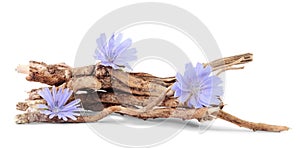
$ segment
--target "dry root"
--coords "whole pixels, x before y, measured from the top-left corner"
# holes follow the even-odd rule
[[[119,70],[115,70],[109,67],[106,67],[99,64],[76,68],[72,68],[64,64],[58,64],[48,65],[42,62],[30,61],[29,65],[19,65],[16,69],[17,72],[27,74],[26,80],[33,81],[61,87],[67,87],[71,89],[75,92],[79,90],[85,92],[71,96],[70,101],[80,97],[83,106],[85,110],[96,112],[96,114],[90,115],[81,114],[76,120],[72,120],[64,121],[57,118],[49,119],[46,115],[40,114],[36,106],[38,104],[43,104],[47,103],[36,93],[41,89],[34,89],[29,92],[29,96],[25,102],[19,102],[16,106],[18,110],[27,112],[16,116],[16,123],[46,122],[50,122],[54,123],[61,122],[77,123],[84,122],[95,122],[104,118],[112,113],[116,113],[136,117],[141,119],[158,118],[179,118],[184,120],[197,119],[198,121],[207,120],[211,120],[215,118],[219,118],[230,122],[242,127],[245,127],[253,130],[272,131],[276,132],[288,130],[288,127],[249,122],[238,118],[223,111],[222,110],[223,105],[206,108],[194,109],[182,104],[178,103],[177,99],[172,96],[174,92],[170,89],[176,80],[175,77],[160,78],[146,73],[129,73]],[[234,67],[252,61],[252,53],[245,54],[229,57],[213,61],[203,65],[210,65],[216,73],[218,75],[227,70],[233,70],[242,69],[245,67]]]

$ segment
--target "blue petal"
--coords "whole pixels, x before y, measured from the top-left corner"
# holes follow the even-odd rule
[[[107,57],[104,55],[106,54],[99,50],[101,49],[97,48],[95,51],[95,53],[94,57],[96,60],[100,60],[101,62],[104,61],[108,61]]]
[[[69,120],[67,118],[67,117],[73,119],[71,120],[76,120],[76,117],[73,116],[75,115],[71,112],[61,112],[57,115],[65,121]]]
[[[135,48],[132,48],[128,49],[124,51],[121,53],[119,53],[119,56],[118,54],[114,60],[114,64],[115,63],[118,61],[125,61],[126,63],[130,61],[133,61],[137,59],[136,52],[137,54],[137,50]]]
[[[191,104],[189,105],[195,107],[197,105],[196,101],[197,103],[195,96],[191,96],[189,100],[188,99],[188,104]]]
[[[183,90],[184,88],[184,86],[188,85],[186,82],[186,81],[183,76],[179,73],[176,74],[176,79],[179,84],[178,85],[179,88]]]
[[[47,115],[50,115],[52,112],[48,110],[42,110],[44,111],[40,111],[40,113]]]
[[[179,102],[183,103],[187,101],[191,96],[191,93],[187,92],[182,92],[182,95],[179,97],[178,98]]]
[[[56,114],[52,112],[51,113],[49,117],[51,120],[55,115],[56,117]]]
[[[179,82],[175,82],[171,89],[175,91],[181,88],[178,87]]]
[[[62,116],[63,120],[65,121],[69,120],[64,116]]]
[[[213,93],[212,88],[208,88],[208,89],[201,90],[198,95],[201,95],[202,94],[208,97],[212,96],[212,91]]]
[[[172,90],[174,90],[175,91],[174,96],[174,97],[178,97],[182,95],[182,92],[180,88],[178,87],[179,83],[177,82],[176,81],[172,88]]]
[[[119,45],[120,44],[123,37],[123,34],[121,33],[119,33],[116,38],[115,41],[115,46]]]
[[[201,63],[198,63],[197,62],[196,66],[195,70],[196,68],[197,77],[202,77],[200,75],[202,72],[204,67],[203,66]]]
[[[195,95],[193,95],[190,100],[190,104],[192,104],[194,108],[202,108],[203,106],[200,101],[200,98]]]
[[[106,48],[103,48],[97,47],[95,51],[95,53],[96,55],[105,59],[107,59],[106,50]]]
[[[115,47],[116,49],[115,44],[115,39],[114,39],[115,37],[114,33],[110,38],[107,46],[106,53],[105,55],[110,59],[112,60],[115,59],[115,58],[118,53],[116,52],[115,51]]]
[[[96,41],[98,45],[98,48],[103,49],[105,48],[106,44],[106,36],[103,32],[98,39]]]
[[[207,107],[211,106],[210,105],[210,98],[205,96],[206,95],[201,94],[199,97],[199,102],[203,105]]]
[[[50,108],[53,108],[54,107],[53,96],[52,96],[50,91],[48,87],[45,88],[38,92],[39,95],[45,100],[46,100],[47,103]]]
[[[182,95],[182,91],[180,90],[176,90],[174,94],[174,97],[178,97]]]
[[[76,106],[64,107],[59,111],[63,112],[72,112],[80,110],[79,109],[77,105]]]
[[[109,40],[108,47],[110,50],[111,52],[114,47],[115,43],[114,35],[115,37],[114,33]]]
[[[67,112],[66,111],[65,116],[73,120],[77,120],[77,119],[74,115],[74,113]]]
[[[42,109],[49,109],[49,107],[47,105],[43,104],[39,104],[38,103],[37,108]]]
[[[63,117],[62,113],[58,113],[58,115],[57,113],[58,119],[62,119]]]
[[[78,113],[73,112],[71,113],[75,116],[80,116],[80,114]]]
[[[129,49],[125,51],[119,55],[114,59],[113,63],[120,66],[124,66],[128,65],[129,66],[128,62],[133,61],[135,61],[137,58],[136,54],[134,53],[136,53],[136,49],[134,48],[130,48],[132,49]]]
[[[199,76],[201,78],[208,77],[212,71],[212,70],[211,66],[207,65],[203,70]]]
[[[197,78],[196,76],[196,72],[192,64],[193,63],[189,63],[185,65],[185,70],[183,78],[184,78],[187,83],[190,83]]]
[[[201,87],[202,90],[211,90],[209,91],[213,90],[213,94],[219,95],[219,96],[223,95],[223,89],[220,85],[219,83],[221,83],[221,80],[215,79],[215,82],[212,78],[208,78],[210,79],[207,79],[203,85]]]
[[[82,101],[80,99],[76,99],[72,101],[65,106],[64,105],[64,109],[65,107],[66,109],[76,105]]]
[[[116,52],[115,56],[116,55],[115,59],[116,58],[123,52],[130,47],[132,43],[131,39],[127,39],[124,41],[117,47],[116,46],[115,54]]]
[[[99,38],[96,41],[98,45],[98,46],[95,52],[97,59],[102,61],[103,60],[108,60],[109,56],[110,58],[108,51],[110,49],[106,49],[108,48],[106,44],[106,38],[105,34],[101,34]]]
[[[214,86],[212,95],[215,96],[222,96],[224,93],[223,88],[220,86],[216,87],[215,88]]]
[[[63,88],[59,88],[59,89],[56,94],[56,98],[61,98]]]
[[[208,78],[204,79],[200,82],[200,85],[201,89],[211,88],[213,85],[212,84],[212,80],[209,76]]]
[[[220,78],[216,76],[211,76],[211,78],[213,81],[213,85],[216,86],[220,84],[222,84],[222,80]]]
[[[72,94],[73,92],[74,91],[70,90],[67,88],[68,89],[64,89],[64,91],[61,96],[58,106],[60,107],[64,105],[65,103],[66,105],[66,103]]]
[[[184,82],[182,75],[179,73],[177,73],[176,76],[176,80],[180,83]]]

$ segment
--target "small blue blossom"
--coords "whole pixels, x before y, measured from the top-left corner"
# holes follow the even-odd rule
[[[96,60],[100,60],[102,65],[106,66],[110,66],[114,69],[120,69],[126,67],[130,69],[132,69],[131,68],[128,62],[133,61],[137,59],[136,52],[137,52],[135,48],[130,48],[130,47],[132,43],[131,39],[127,39],[123,41],[122,40],[123,35],[121,34],[116,35],[112,35],[108,41],[106,38],[106,36],[103,32],[97,40],[96,39],[97,44],[97,48],[95,51],[95,58]]]
[[[79,116],[79,113],[75,113],[76,111],[80,111],[81,109],[79,108],[80,104],[80,99],[76,99],[67,104],[66,104],[73,92],[72,90],[59,88],[57,92],[57,90],[56,87],[52,87],[52,94],[48,87],[47,87],[38,92],[38,93],[47,103],[47,105],[43,104],[39,104],[38,107],[38,108],[42,109],[41,112],[42,114],[49,115],[50,120],[51,119],[56,116],[58,116],[59,119],[64,119],[62,120],[67,121],[67,117],[73,120],[74,120],[78,119],[74,116]]]
[[[178,99],[180,103],[182,103],[186,104],[190,107],[199,108],[212,106],[210,105],[219,105],[220,103],[219,96],[223,95],[223,90],[221,86],[220,85],[222,82],[220,78],[216,76],[211,76],[212,69],[209,65],[204,67],[201,63],[197,63],[195,69],[191,63],[187,64],[186,64],[185,69],[184,76],[177,72],[176,79],[177,81],[175,82],[173,87],[172,88],[175,92],[174,96],[179,98]]]

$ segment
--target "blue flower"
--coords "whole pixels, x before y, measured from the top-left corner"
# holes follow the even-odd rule
[[[66,104],[73,92],[72,90],[59,88],[58,92],[55,86],[52,89],[52,94],[48,87],[47,87],[38,92],[38,93],[47,103],[47,105],[43,104],[39,104],[38,107],[38,108],[42,109],[41,112],[42,114],[49,115],[50,120],[51,119],[56,116],[58,116],[59,119],[64,119],[62,120],[67,121],[67,117],[73,120],[74,120],[78,119],[74,116],[79,116],[79,113],[75,113],[76,111],[80,111],[82,109],[78,108],[80,105],[80,99],[76,99],[71,102],[67,104]]]
[[[177,81],[175,82],[173,87],[172,88],[175,92],[174,96],[179,98],[178,99],[180,103],[182,103],[186,104],[190,107],[199,108],[212,106],[210,105],[219,105],[220,103],[219,96],[223,95],[223,90],[221,86],[220,85],[222,82],[220,78],[216,76],[211,76],[212,68],[209,66],[204,67],[202,64],[198,63],[197,64],[195,68],[193,67],[191,63],[185,65],[185,71],[184,76],[177,72],[176,79]]]
[[[136,53],[136,49],[134,48],[128,48],[130,47],[132,43],[131,39],[127,39],[123,41],[122,40],[122,34],[114,35],[113,34],[109,40],[106,39],[106,36],[103,32],[97,40],[96,39],[97,44],[97,48],[95,51],[95,58],[96,60],[100,60],[102,65],[106,66],[110,66],[114,69],[118,69],[126,67],[130,69],[132,69],[131,68],[128,62],[133,61],[137,59]]]

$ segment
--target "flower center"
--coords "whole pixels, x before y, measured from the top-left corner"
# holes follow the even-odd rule
[[[112,63],[113,63],[114,59],[113,57],[108,57],[107,60]]]
[[[192,85],[191,92],[192,94],[196,94],[202,89],[198,86],[194,85],[193,87]]]
[[[56,106],[53,110],[54,113],[58,113],[60,110],[61,109],[57,107]]]

